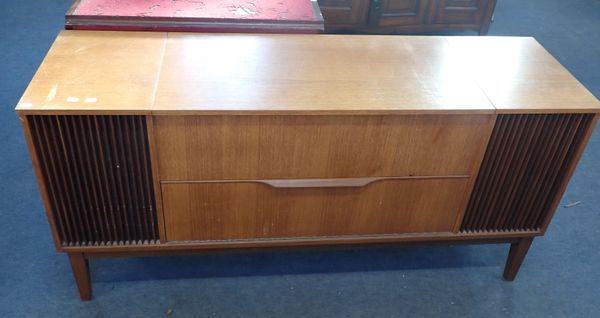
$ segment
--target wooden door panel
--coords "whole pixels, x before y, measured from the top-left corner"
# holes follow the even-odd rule
[[[158,116],[154,118],[160,178],[164,181],[179,181],[240,179],[244,180],[259,179],[347,178],[353,177],[470,175],[491,127],[492,115],[403,115],[398,116]]]
[[[437,8],[434,23],[441,24],[479,24],[482,18],[488,4],[489,0],[441,0]]]
[[[477,6],[479,0],[445,0],[446,5],[449,6]]]
[[[318,2],[325,21],[326,26],[336,27],[337,26],[345,26],[360,25],[366,23],[369,4],[369,0],[319,0]]]
[[[389,26],[416,25],[425,23],[427,6],[427,0],[374,0],[371,15],[371,24],[379,26]]]
[[[359,187],[309,188],[278,188],[259,182],[168,183],[162,185],[166,229],[168,241],[214,240],[359,235],[428,232],[451,232],[458,216],[463,209],[467,178],[451,179],[383,180]]]
[[[404,12],[408,14],[418,14],[419,0],[383,0],[382,3],[384,4],[383,7],[391,11],[395,11]]]

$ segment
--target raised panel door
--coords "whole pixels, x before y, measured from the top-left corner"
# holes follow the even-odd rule
[[[371,25],[380,26],[391,26],[416,25],[426,23],[428,0],[373,0],[372,4],[370,21]]]
[[[487,6],[490,1],[488,0],[440,0],[437,5],[437,9],[432,23],[441,24],[478,24],[480,23]]]
[[[366,23],[369,4],[369,0],[318,0],[319,6],[324,17],[325,23],[328,26],[343,26],[358,25]]]

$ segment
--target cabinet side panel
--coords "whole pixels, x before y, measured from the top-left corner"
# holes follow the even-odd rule
[[[27,117],[27,121],[44,185],[48,194],[48,204],[52,213],[50,223],[54,222],[62,246],[132,245],[154,243],[158,240],[158,232],[155,199],[145,116],[88,116],[36,115]]]
[[[570,176],[569,170],[577,159],[577,150],[583,147],[590,128],[594,121],[594,114],[506,114],[498,116],[486,153],[461,226],[461,232],[531,231],[541,231],[546,219],[552,211],[555,198],[562,194],[561,185],[565,184]]]

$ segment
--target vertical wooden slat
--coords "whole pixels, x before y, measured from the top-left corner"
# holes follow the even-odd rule
[[[554,132],[553,116],[551,115],[537,117],[541,127],[541,134],[539,138],[535,140],[534,144],[530,150],[531,154],[530,160],[526,162],[523,162],[524,170],[524,175],[521,186],[517,187],[519,192],[514,204],[511,205],[515,210],[520,212],[506,211],[511,214],[505,218],[505,225],[498,224],[497,226],[513,229],[517,229],[516,223],[518,225],[520,219],[524,218],[529,211],[527,209],[528,202],[531,198],[532,188],[532,184],[540,174],[538,171],[540,164],[544,157],[543,151],[547,148],[547,142]]]
[[[111,158],[112,164],[110,168],[111,173],[115,176],[115,187],[120,209],[119,218],[120,221],[124,230],[124,237],[122,238],[125,244],[129,244],[131,241],[131,231],[129,223],[128,216],[126,212],[128,208],[127,205],[127,199],[125,195],[124,186],[120,170],[122,166],[119,153],[116,128],[115,127],[114,118],[108,118],[107,120],[109,129],[108,133],[111,138],[106,141],[110,148],[111,149],[107,152]]]
[[[113,138],[115,150],[115,156],[117,159],[118,165],[113,168],[115,168],[114,172],[120,181],[119,185],[121,193],[123,196],[123,205],[125,213],[123,214],[128,234],[128,238],[127,240],[129,244],[135,244],[138,233],[134,216],[135,213],[133,205],[134,201],[130,192],[130,183],[127,172],[128,168],[127,158],[125,154],[125,148],[128,146],[123,143],[123,137],[122,118],[111,117],[114,128],[114,134]]]
[[[27,119],[29,128],[32,133],[31,137],[37,158],[35,158],[40,164],[40,172],[42,176],[49,196],[47,204],[50,205],[54,220],[58,231],[59,241],[60,245],[67,245],[66,238],[71,236],[64,215],[64,206],[62,200],[56,192],[57,187],[56,185],[57,179],[53,173],[53,168],[51,165],[51,158],[48,157],[48,152],[45,146],[47,145],[42,137],[42,129],[41,118],[34,116],[29,116]]]
[[[560,175],[558,180],[553,187],[553,196],[546,204],[545,210],[550,212],[542,214],[538,221],[543,232],[546,230],[554,214],[562,196],[568,184],[568,182],[573,173],[589,139],[591,137],[597,122],[600,115],[596,114],[592,116],[591,115],[583,114],[584,119],[578,130],[576,137],[571,146],[567,155],[568,161],[566,159],[562,167]]]
[[[526,171],[524,180],[520,188],[519,203],[520,206],[519,213],[514,213],[511,211],[507,211],[507,213],[511,213],[511,217],[505,223],[507,224],[498,224],[495,226],[515,229],[519,229],[517,225],[521,219],[525,218],[531,211],[528,207],[533,199],[532,194],[539,190],[534,188],[541,174],[540,175],[541,164],[543,164],[543,158],[548,157],[548,141],[554,138],[557,133],[553,128],[556,128],[554,115],[546,116],[538,118],[542,123],[542,133],[543,137],[537,140],[532,150],[532,157],[530,161],[523,163],[524,169]]]
[[[42,121],[44,129],[44,136],[48,145],[47,150],[54,163],[53,168],[57,173],[58,180],[57,185],[57,192],[63,199],[63,203],[65,203],[65,209],[66,219],[69,225],[70,231],[72,235],[68,240],[70,244],[77,245],[81,242],[79,230],[77,225],[80,221],[75,212],[74,202],[71,191],[69,191],[69,187],[65,171],[64,170],[64,159],[60,155],[62,150],[62,146],[59,138],[56,138],[58,127],[54,125],[56,118],[54,117],[42,117]]]
[[[461,232],[528,231],[536,231],[540,230],[551,211],[552,204],[559,193],[560,185],[564,185],[568,170],[583,142],[593,120],[594,114],[500,114],[497,119],[492,135],[461,226]]]
[[[78,120],[67,120],[63,117],[59,117],[58,123],[64,150],[69,178],[72,185],[73,192],[77,202],[77,211],[75,211],[81,218],[83,222],[80,226],[83,234],[82,243],[84,245],[89,242],[97,242],[97,232],[93,229],[92,224],[93,224],[91,215],[94,212],[90,210],[92,204],[86,194],[88,188],[82,180],[82,176],[83,172],[81,171],[82,159],[79,155],[79,144],[75,142],[77,133],[73,133],[73,129],[70,123]]]
[[[131,197],[131,208],[134,213],[132,213],[132,217],[137,233],[136,237],[139,245],[145,236],[144,225],[142,222],[141,213],[140,195],[138,191],[142,186],[136,178],[135,173],[140,164],[135,159],[133,151],[134,144],[132,140],[133,131],[130,124],[130,116],[122,119],[122,134],[123,152],[126,162],[126,169],[123,171],[128,181],[128,191]]]
[[[502,171],[502,169],[491,169],[486,180],[483,180],[485,185],[480,194],[479,204],[474,209],[482,212],[483,213],[472,215],[471,229],[478,230],[482,229],[482,221],[488,218],[492,217],[493,213],[490,209],[491,200],[489,200],[489,195],[490,193],[494,194],[498,192],[497,187],[500,185],[496,182],[494,182]],[[515,121],[511,120],[507,120],[503,117],[499,117],[499,124],[498,131],[500,132],[498,135],[499,141],[494,149],[491,149],[491,163],[490,168],[503,165],[506,158],[507,150],[506,152],[508,142],[514,138],[513,130]]]
[[[536,146],[535,143],[542,132],[543,124],[543,120],[536,120],[536,115],[528,115],[527,117],[529,130],[524,137],[524,143],[520,151],[519,157],[516,159],[518,163],[516,167],[515,177],[510,184],[521,184],[527,175],[526,170],[526,162],[529,162],[533,153],[532,148]],[[517,187],[511,186],[508,194],[500,207],[499,206],[500,214],[494,224],[493,223],[494,228],[515,228],[510,225],[510,221],[509,219],[512,214],[511,212],[517,207],[514,205],[516,201],[516,197],[520,195],[523,191]]]
[[[74,164],[71,159],[72,156],[69,152],[68,137],[66,140],[66,127],[63,127],[60,117],[54,117],[53,120],[55,127],[52,131],[61,146],[54,149],[56,149],[60,159],[60,167],[65,179],[64,187],[64,194],[70,197],[68,201],[71,205],[71,210],[75,221],[73,222],[75,230],[79,236],[76,244],[81,245],[88,241],[89,232],[86,225],[87,221],[83,212],[84,207],[83,206],[80,199],[79,190],[76,186],[73,174],[71,171]]]
[[[552,168],[546,171],[542,184],[545,185],[544,190],[537,193],[536,202],[533,209],[533,213],[518,226],[524,226],[532,224],[538,225],[536,221],[543,214],[545,205],[551,198],[553,185],[559,183],[556,179],[561,170],[560,168],[563,164],[569,148],[571,147],[573,140],[581,123],[582,115],[575,114],[570,116],[570,121],[562,130],[565,132],[561,141],[557,143],[558,145],[555,155],[550,165]]]
[[[476,155],[474,158],[471,170],[471,176],[469,179],[468,184],[465,190],[463,197],[464,202],[459,206],[464,207],[464,211],[459,213],[454,225],[452,232],[454,233],[458,233],[465,218],[465,214],[466,208],[469,203],[471,195],[475,190],[475,183],[480,173],[483,173],[482,169],[482,164],[486,151],[493,143],[492,137],[495,125],[497,121],[497,115],[495,115],[490,118],[491,119],[485,130],[481,131],[481,134],[486,137],[482,143],[481,143]]]
[[[78,116],[33,115],[26,118],[40,170],[47,193],[49,213],[57,230],[57,235],[62,245],[74,246],[132,244],[145,244],[158,242],[157,218],[154,200],[154,189],[145,116]]]
[[[144,164],[144,178],[147,192],[150,199],[149,202],[148,213],[152,227],[152,237],[161,240],[166,240],[166,235],[162,224],[164,224],[163,219],[164,216],[161,211],[162,203],[162,199],[160,195],[160,184],[158,179],[157,160],[155,145],[154,140],[152,116],[146,116],[146,118],[138,117],[142,129],[140,132],[140,140],[148,140],[148,143],[142,142],[140,144],[143,153],[142,160]],[[150,157],[152,154],[155,156],[151,161]],[[153,215],[158,215],[158,218],[154,219]]]
[[[495,128],[492,134],[489,147],[486,154],[485,158],[492,158],[489,160],[484,160],[484,162],[480,172],[480,176],[473,191],[477,194],[475,195],[469,204],[469,210],[485,211],[479,215],[467,214],[465,218],[466,228],[473,229],[478,228],[477,221],[481,218],[485,217],[485,213],[487,210],[482,209],[481,206],[485,204],[485,194],[490,192],[490,187],[494,186],[489,180],[493,180],[493,176],[496,172],[496,170],[491,168],[497,165],[498,155],[498,149],[503,147],[503,144],[506,140],[505,135],[508,130],[506,126],[509,122],[503,120],[503,117],[498,117]]]
[[[150,223],[146,211],[148,211],[148,207],[149,197],[147,193],[143,175],[143,170],[145,170],[145,166],[142,159],[145,155],[140,148],[140,138],[139,134],[141,130],[141,125],[139,125],[139,117],[130,117],[131,120],[130,124],[133,129],[130,135],[132,147],[132,157],[135,163],[133,171],[135,176],[134,182],[138,185],[143,185],[141,186],[137,186],[135,190],[138,192],[139,202],[140,206],[138,206],[140,222],[144,234],[143,237],[143,242],[150,240],[151,234]]]
[[[536,207],[536,199],[540,192],[544,191],[548,185],[543,182],[544,178],[553,168],[551,164],[555,158],[557,149],[565,132],[564,129],[569,123],[570,115],[551,115],[549,130],[547,133],[550,137],[545,139],[540,142],[540,146],[536,151],[539,155],[537,160],[531,170],[534,177],[534,182],[526,187],[528,194],[523,209],[525,213],[521,214],[515,226],[518,229],[535,227],[535,225],[525,223],[535,211]]]
[[[101,175],[100,190],[104,205],[109,212],[110,216],[110,220],[107,225],[108,232],[111,233],[111,244],[118,244],[121,239],[122,239],[124,230],[118,225],[118,216],[119,212],[118,201],[114,192],[115,186],[112,178],[112,174],[109,173],[110,162],[108,153],[105,152],[105,149],[108,145],[106,136],[106,127],[103,116],[93,116],[94,126],[93,124],[94,129],[90,129],[91,138],[95,139],[94,145],[90,148],[95,158],[97,158],[94,162],[98,171]],[[91,120],[88,116],[87,120]],[[89,127],[92,127],[91,122]]]
[[[484,209],[487,213],[486,217],[479,223],[479,228],[487,228],[487,225],[496,219],[499,213],[498,208],[509,189],[506,185],[510,182],[511,175],[515,162],[515,157],[518,153],[518,144],[522,141],[521,136],[525,128],[526,122],[522,118],[518,118],[510,121],[514,123],[514,127],[511,129],[507,143],[514,145],[514,147],[505,147],[498,161],[503,165],[503,169],[497,169],[497,177],[492,179],[495,188]]]
[[[81,116],[73,123],[76,127],[74,135],[75,144],[80,146],[76,148],[79,153],[78,160],[80,163],[80,174],[84,187],[84,193],[93,209],[93,213],[90,215],[96,236],[96,244],[103,245],[107,236],[112,241],[112,237],[106,228],[106,222],[101,222],[106,219],[107,211],[101,202],[105,202],[100,195],[100,189],[101,185],[97,175],[94,163],[95,156],[90,155],[89,145],[93,142],[88,133],[91,131],[89,123],[84,119],[88,116]]]

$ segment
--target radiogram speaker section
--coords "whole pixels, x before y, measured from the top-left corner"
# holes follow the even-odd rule
[[[60,243],[64,246],[141,245],[157,243],[159,239],[159,233],[153,185],[146,116],[81,116],[59,115],[33,115],[26,117],[48,197],[51,220],[55,226]]]

